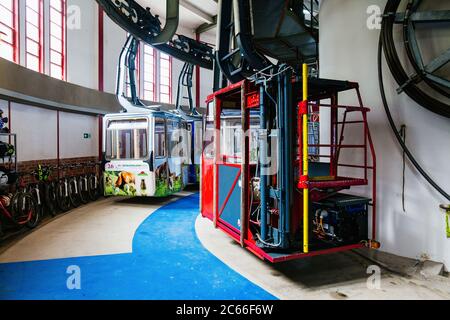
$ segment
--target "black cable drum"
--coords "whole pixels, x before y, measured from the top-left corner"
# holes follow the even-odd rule
[[[389,0],[385,8],[381,32],[381,39],[387,63],[394,78],[398,84],[408,96],[420,105],[428,110],[445,117],[450,118],[450,105],[439,100],[433,97],[439,94],[446,96],[448,93],[434,84],[430,83],[430,81],[424,78],[422,73],[418,71],[417,76],[425,83],[429,85],[427,88],[434,92],[434,96],[431,95],[419,87],[416,82],[411,80],[400,61],[393,37],[394,28],[396,20],[396,14],[403,0]],[[417,72],[417,63],[409,50],[407,44],[409,31],[407,30],[408,26],[405,20],[403,26],[403,34],[405,38],[405,44],[410,61]],[[405,19],[408,17],[405,13]]]
[[[378,54],[378,78],[383,103],[389,123],[398,142],[408,158],[414,166],[429,184],[446,199],[450,201],[450,195],[441,188],[428,174],[417,161],[412,153],[403,140],[397,127],[393,119],[387,100],[386,93],[384,88],[382,55],[384,49],[385,56],[390,69],[395,79],[399,84],[403,85],[409,78],[402,66],[399,59],[392,36],[395,19],[395,14],[400,6],[401,0],[389,0],[385,9],[379,43]],[[413,99],[420,104],[424,103],[424,107],[443,116],[450,118],[450,107],[426,94],[420,90],[414,90],[412,86],[405,88],[405,92]]]

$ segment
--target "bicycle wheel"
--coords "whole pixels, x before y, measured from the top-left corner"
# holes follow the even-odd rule
[[[90,199],[90,196],[88,182],[88,178],[85,176],[81,176],[77,178],[78,182],[78,188],[81,202],[84,204],[85,204],[89,203]]]
[[[104,177],[102,172],[98,178],[97,176],[98,185],[99,189],[98,193],[100,198],[101,197],[105,197],[104,188]]]
[[[36,208],[37,213],[40,218],[41,216],[42,218],[44,210],[43,212],[44,203],[43,201],[44,199],[43,194],[39,186],[33,185],[31,187],[30,185],[28,192],[32,195],[35,202]]]
[[[12,200],[12,207],[11,217],[14,223],[21,226],[26,225],[28,228],[33,229],[38,225],[40,218],[35,200],[31,193],[25,192],[20,192],[15,194]]]
[[[68,186],[65,181],[66,180],[61,180],[57,183],[56,188],[56,197],[58,206],[62,213],[63,212],[67,212],[70,208],[71,204],[70,203],[69,193]]]
[[[51,216],[54,217],[57,215],[57,211],[56,204],[57,204],[56,187],[54,183],[53,182],[49,182],[45,184],[44,189],[45,197],[44,195],[44,200],[46,209]]]
[[[92,174],[91,174],[88,179],[89,191],[89,196],[92,201],[97,201],[100,195],[99,190],[99,185],[98,180],[96,175]]]
[[[69,179],[69,196],[70,202],[73,208],[76,208],[80,206],[81,205],[81,201],[78,183],[78,180],[74,177],[73,177]]]

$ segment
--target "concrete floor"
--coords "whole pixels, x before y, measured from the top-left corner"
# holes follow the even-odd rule
[[[334,300],[357,299],[450,299],[450,278],[429,273],[415,261],[392,258],[383,264],[380,290],[369,290],[367,286],[367,268],[375,263],[360,255],[367,255],[367,252],[349,252],[317,257],[274,265],[263,262],[242,248],[224,233],[213,228],[211,222],[200,217],[195,221],[195,209],[194,220],[186,220],[193,230],[195,222],[195,235],[204,247],[224,264],[225,269],[233,270],[277,298],[284,299],[329,299]],[[0,263],[35,261],[82,257],[93,257],[110,255],[127,254],[133,252],[133,239],[138,228],[158,209],[174,201],[178,201],[181,197],[173,197],[169,199],[131,199],[127,200],[107,199],[82,207],[55,219],[8,247],[0,247]],[[187,196],[191,193],[184,193],[180,196]],[[437,269],[434,264],[432,270]],[[222,266],[216,265],[221,270]]]
[[[387,264],[381,268],[382,274],[380,285],[380,289],[368,289],[367,283],[370,275],[367,273],[368,267],[376,263],[363,256],[372,256],[369,252],[362,251],[358,252],[353,251],[315,257],[273,265],[262,261],[246,250],[242,249],[238,243],[219,230],[215,230],[209,220],[199,217],[196,222],[196,232],[202,244],[222,261],[234,270],[280,299],[291,300],[374,300],[411,300],[450,299],[450,278],[433,274],[425,274],[429,269],[433,272],[438,264],[432,264],[431,268],[423,268],[423,265],[412,260],[388,255]]]
[[[166,199],[125,199],[109,198],[72,210],[68,213],[52,220],[20,240],[6,247],[0,247],[0,263],[35,261],[68,258],[118,254],[131,253],[133,238],[138,227],[157,209],[171,202],[179,199],[178,196]],[[179,196],[186,196],[191,193],[184,192]]]
[[[120,228],[134,229],[134,225],[124,220],[142,206],[145,212],[149,212],[149,205],[161,205],[140,224],[132,237],[132,253],[104,254],[105,250],[98,251],[96,256],[62,257],[46,260],[30,261],[34,254],[32,250],[14,246],[7,250],[9,255],[19,254],[29,262],[0,263],[0,300],[80,300],[243,300],[273,300],[275,297],[228,267],[202,246],[195,232],[195,222],[198,216],[199,194],[193,194],[186,197],[175,196],[169,201],[154,199],[136,199],[132,201],[111,198],[112,203],[106,202],[102,211],[108,212],[112,205],[121,205],[121,219],[114,219],[118,215],[112,215],[103,223],[85,233],[84,237],[92,241],[78,239],[87,252],[93,253],[91,247],[96,247],[96,242],[102,235],[106,237],[121,222]],[[66,232],[61,233],[52,228],[52,223],[37,230],[32,234],[44,249],[44,254],[49,241],[57,243],[65,250],[58,250],[65,256],[74,256],[71,246],[77,246],[77,234],[71,236],[73,242],[59,241],[62,235],[76,232],[70,227],[78,225],[79,216],[83,215],[82,224],[96,223],[98,214],[87,207],[74,211],[65,216]],[[105,241],[102,247],[112,251],[118,251],[112,243],[109,247]],[[115,238],[118,242],[128,243],[129,239],[123,238]],[[83,254],[83,249],[79,248],[76,254]],[[72,288],[75,280],[79,288]],[[128,250],[126,244],[122,250]],[[36,260],[43,256],[34,256]],[[51,231],[53,236],[48,236]]]

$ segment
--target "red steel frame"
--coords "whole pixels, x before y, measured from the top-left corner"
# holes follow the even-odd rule
[[[331,144],[324,144],[308,145],[311,147],[330,148],[330,155],[318,154],[318,158],[330,158],[332,163],[330,175],[336,178],[331,181],[297,181],[300,187],[305,186],[310,189],[319,188],[347,188],[353,186],[364,186],[369,184],[369,178],[368,171],[372,170],[373,174],[372,181],[372,239],[376,239],[377,229],[376,230],[377,210],[376,191],[377,187],[376,176],[376,166],[377,160],[374,146],[367,119],[367,114],[371,109],[364,107],[358,83],[349,83],[357,95],[359,106],[344,106],[338,104],[337,94],[331,98],[331,104],[316,103],[312,102],[308,103],[308,107],[327,108],[331,108]],[[344,144],[344,131],[348,124],[362,124],[363,128],[364,144]],[[364,164],[344,164],[339,162],[340,153],[342,149],[362,149],[364,153]],[[338,167],[364,169],[364,178],[339,177],[338,173]],[[299,159],[302,159],[302,154],[303,150],[302,145],[302,124],[298,120],[297,130],[297,134],[299,138],[298,149]],[[348,113],[360,112],[362,116],[362,120],[350,121],[347,120]],[[343,120],[339,122],[339,110],[344,110]],[[311,197],[315,200],[319,200],[320,196],[312,192]],[[299,120],[302,113],[301,107],[299,104],[298,115]],[[369,165],[368,156],[370,150],[372,165]],[[302,162],[298,160],[299,164],[299,172],[302,172]],[[339,134],[339,126],[342,127]],[[318,101],[323,99],[317,99]]]
[[[99,6],[98,7],[98,54],[99,58],[98,63],[98,91],[104,91],[104,13],[103,9]]]
[[[364,107],[358,84],[350,82],[350,87],[356,91],[360,106],[344,106],[338,105],[337,93],[331,97],[331,105],[314,103],[315,108],[328,107],[331,111],[331,144],[311,145],[311,147],[326,147],[331,149],[330,155],[320,155],[320,157],[329,157],[332,163],[331,170],[336,179],[329,181],[305,181],[310,189],[330,187],[342,190],[354,186],[363,186],[369,184],[368,170],[373,170],[372,183],[372,240],[376,239],[377,230],[376,173],[376,155],[367,120],[367,113],[371,110]],[[339,252],[365,247],[367,244],[356,244],[314,251],[306,254],[300,251],[289,255],[272,256],[257,246],[254,240],[249,237],[250,232],[248,224],[244,225],[243,233],[219,218],[239,179],[236,179],[223,205],[219,208],[219,197],[217,188],[219,180],[218,171],[220,165],[239,167],[242,165],[224,163],[220,148],[221,112],[222,106],[220,97],[231,92],[241,90],[243,98],[244,111],[254,107],[259,99],[258,93],[252,92],[245,81],[225,87],[207,98],[207,104],[215,100],[215,156],[214,161],[206,159],[202,154],[202,169],[201,212],[203,216],[213,221],[215,227],[221,229],[248,250],[261,259],[274,263]],[[344,145],[342,140],[346,124],[358,124],[363,124],[364,145]],[[364,150],[364,165],[339,163],[340,149],[351,148]],[[338,167],[358,168],[364,170],[364,178],[338,177]],[[346,121],[348,112],[360,112],[362,116],[362,121]],[[210,181],[213,180],[212,192],[203,182],[206,174],[211,176],[211,166],[213,179],[209,176]],[[344,121],[338,121],[339,110],[344,110]],[[311,100],[320,101],[330,97],[316,97]],[[244,188],[243,197],[246,204],[245,195],[249,192],[248,188]],[[245,150],[246,159],[243,163],[249,163],[247,157],[250,150]],[[320,194],[311,194],[312,198],[320,199]],[[241,169],[238,176],[250,173]],[[300,142],[298,154],[300,160],[302,147]],[[302,129],[298,126],[300,141],[302,136]],[[369,150],[372,158],[372,165],[369,164]],[[247,111],[245,117],[249,117]],[[341,126],[341,130],[339,134],[339,126]],[[212,207],[212,211],[207,209]]]

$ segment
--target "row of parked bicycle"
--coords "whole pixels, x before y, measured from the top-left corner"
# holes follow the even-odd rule
[[[88,163],[58,166],[40,166],[32,172],[12,173],[3,172],[0,176],[0,181],[7,182],[2,184],[4,189],[0,198],[0,238],[3,234],[4,226],[35,228],[45,215],[55,216],[71,209],[98,199],[103,195],[102,170],[99,170],[101,162],[90,162]],[[30,176],[34,177],[34,182],[30,184],[25,183],[25,176]],[[76,169],[83,174],[73,175],[64,174],[69,171],[73,172]],[[15,184],[14,193],[8,193],[11,189],[11,184]],[[56,179],[53,178],[52,172],[57,172]]]

